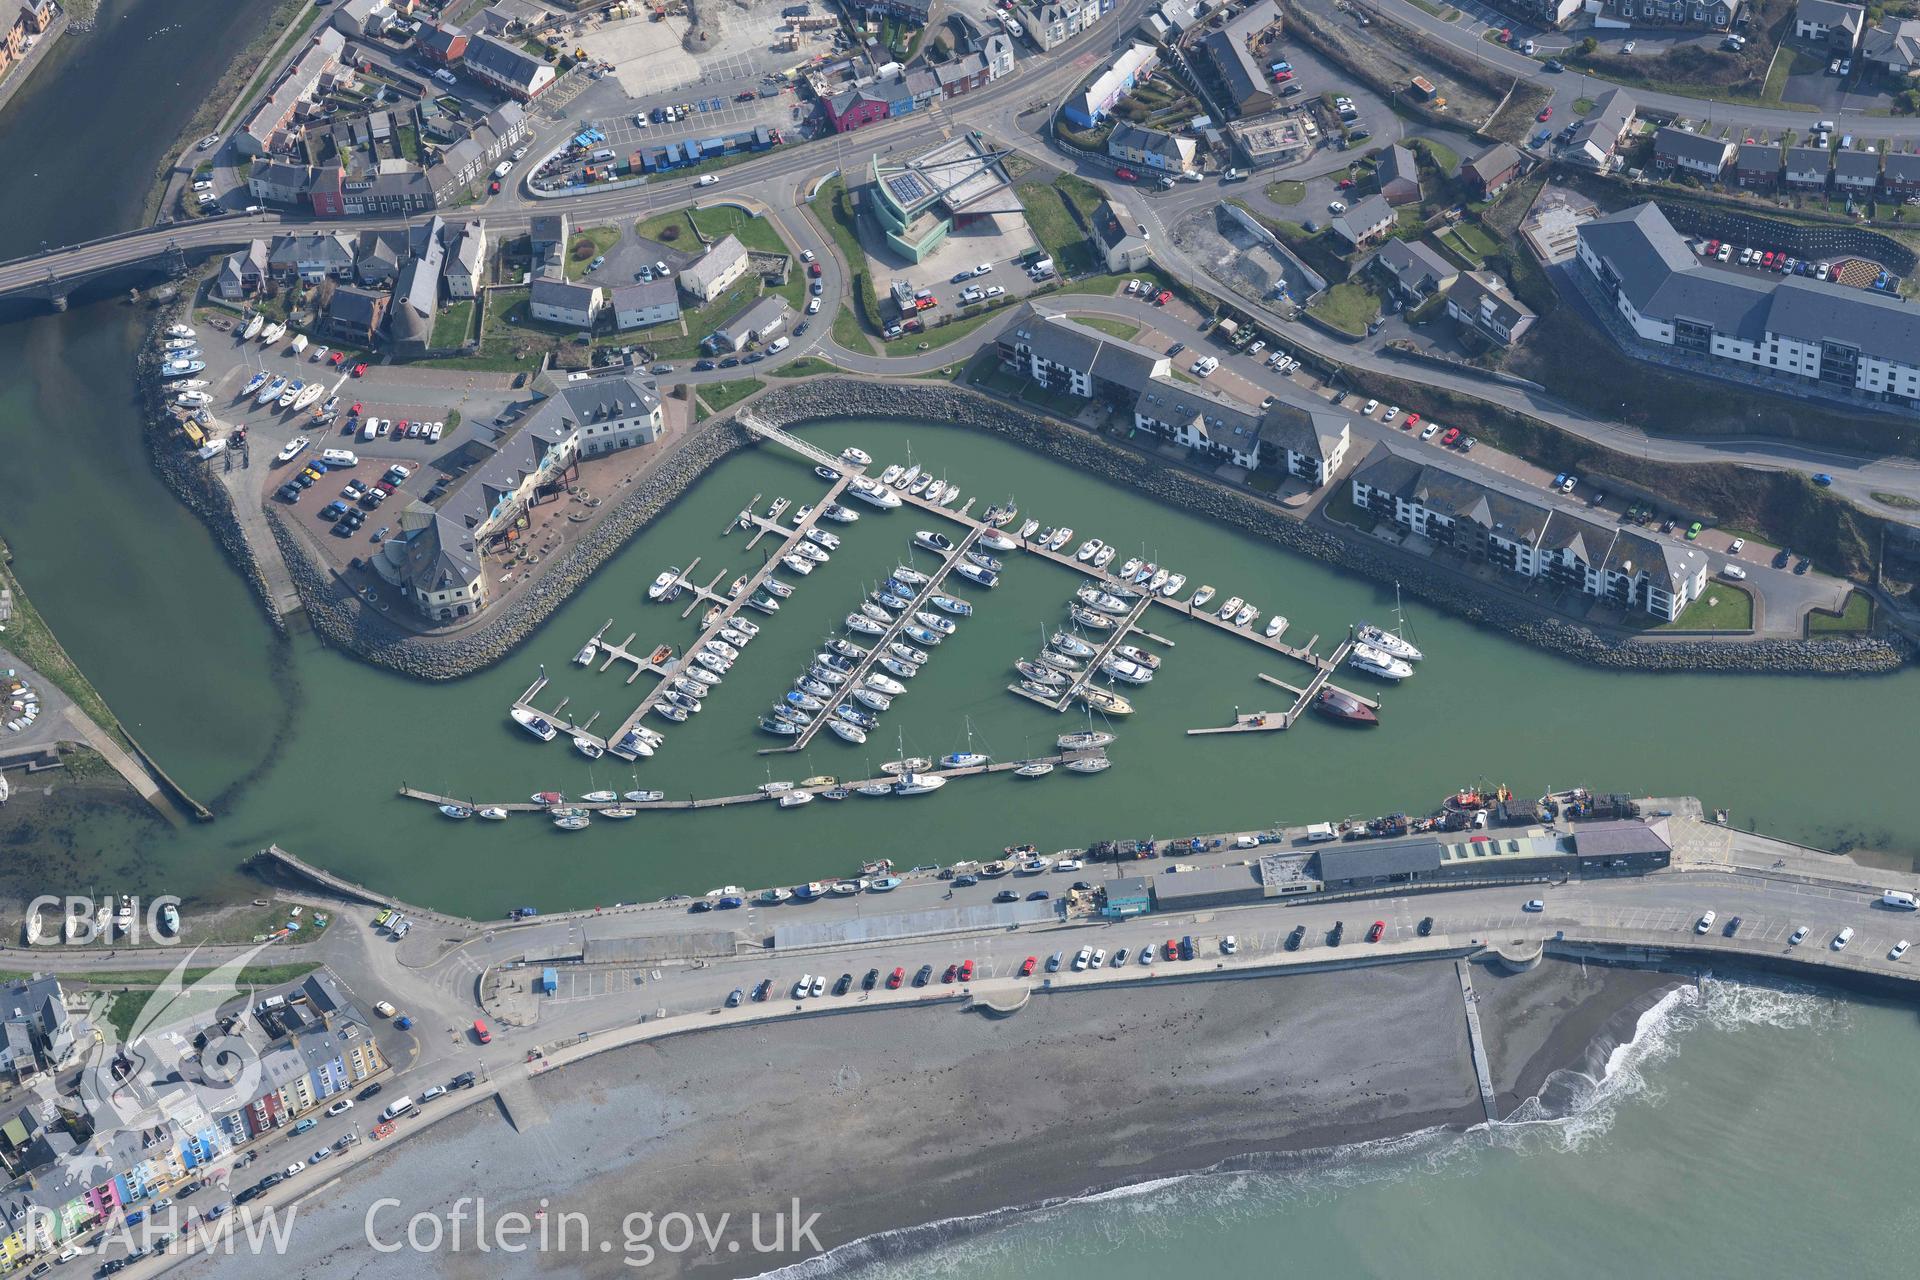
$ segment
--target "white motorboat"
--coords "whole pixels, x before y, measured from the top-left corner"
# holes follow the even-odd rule
[[[494,821],[505,821],[509,816],[509,811],[502,806],[488,806],[475,809],[475,816],[485,820]]]
[[[879,508],[888,509],[900,507],[904,502],[895,492],[859,477],[848,487],[855,497]]]
[[[1132,557],[1123,563],[1117,574],[1123,580],[1131,581],[1144,562],[1142,557]]]
[[[946,484],[938,501],[938,505],[949,506],[960,496],[959,486],[950,483]]]
[[[162,366],[160,376],[164,379],[173,380],[204,372],[206,368],[205,362],[197,359],[169,361]]]
[[[692,655],[692,661],[712,673],[718,675],[725,675],[730,669],[731,663],[713,654],[705,652],[699,652]]]
[[[1076,596],[1080,601],[1101,612],[1118,616],[1124,615],[1131,609],[1129,603],[1109,593],[1103,592],[1091,586],[1083,586],[1076,592]]]
[[[1023,541],[1032,538],[1036,531],[1040,529],[1040,522],[1035,519],[1029,519],[1021,525],[1017,535]]]
[[[791,553],[782,557],[781,564],[789,570],[803,577],[810,575],[814,568],[813,562],[804,557]]]
[[[1003,563],[994,557],[980,552],[969,550],[963,554],[966,560],[978,567],[996,573],[1002,571],[1004,567]]]
[[[921,496],[925,494],[930,486],[936,483],[931,475],[924,474],[906,487],[906,491],[913,496]]]
[[[913,534],[913,540],[916,545],[943,555],[950,554],[954,549],[954,543],[946,536],[935,531],[919,530]]]
[[[957,630],[956,625],[949,619],[938,614],[925,611],[916,611],[914,617],[925,628],[946,635],[952,635]]]
[[[781,809],[799,807],[812,802],[816,798],[812,792],[796,790],[781,793],[775,801]]]
[[[1081,757],[1067,762],[1064,767],[1069,771],[1082,774],[1092,774],[1101,772],[1110,767],[1111,760],[1104,755]]]
[[[973,609],[971,603],[956,597],[936,594],[930,598],[930,602],[937,608],[944,612],[963,617],[972,615]]]
[[[1073,535],[1074,531],[1070,526],[1063,526],[1044,539],[1044,544],[1049,550],[1060,551]]]
[[[980,535],[976,540],[977,544],[994,551],[1005,552],[1016,549],[1018,545],[1015,539],[997,531],[990,531]]]
[[[196,337],[196,330],[182,323],[174,323],[165,330],[166,336],[173,339],[192,339]]]
[[[186,390],[177,394],[175,398],[177,404],[188,407],[202,407],[211,403],[212,398],[207,392],[198,390]]]
[[[1272,639],[1277,637],[1288,627],[1288,619],[1283,615],[1275,615],[1270,618],[1264,630],[1265,638]]]
[[[162,346],[164,350],[169,352],[190,349],[197,349],[197,344],[189,338],[172,337],[164,340]]]
[[[305,389],[305,383],[298,378],[289,383],[278,398],[277,407],[283,410],[291,408],[294,402]]]
[[[1079,658],[1091,658],[1096,650],[1084,641],[1068,632],[1055,631],[1049,639],[1049,644],[1063,653]]]
[[[698,700],[704,699],[710,690],[711,686],[687,677],[679,677],[672,681],[669,687],[680,692],[686,696]]]
[[[1361,623],[1355,629],[1356,641],[1370,646],[1404,662],[1418,662],[1424,657],[1421,651],[1396,633],[1367,623]]]
[[[1016,777],[1025,778],[1036,778],[1045,776],[1051,773],[1055,767],[1052,762],[1036,760],[1021,765],[1013,771]]]
[[[729,624],[718,631],[717,636],[722,641],[732,645],[737,649],[742,649],[751,642],[752,637],[743,631]]]
[[[891,696],[875,688],[863,686],[852,690],[852,697],[873,711],[884,712],[890,709],[892,700]]]
[[[1216,596],[1216,589],[1210,585],[1202,585],[1193,595],[1189,601],[1190,608],[1198,609],[1207,605]]]
[[[1089,629],[1101,631],[1112,630],[1116,625],[1111,617],[1075,604],[1069,608],[1069,615],[1076,624]]]
[[[922,468],[917,464],[912,464],[891,483],[897,489],[908,489],[922,476]]]
[[[1101,671],[1111,677],[1131,684],[1140,685],[1149,684],[1155,675],[1151,669],[1126,659],[1113,656],[1101,664]]]
[[[937,790],[946,785],[947,779],[938,775],[909,772],[902,775],[893,788],[894,795],[909,796],[929,793]]]
[[[868,649],[843,638],[836,638],[828,641],[828,647],[833,653],[850,660],[856,660],[867,655]]]
[[[905,692],[904,686],[886,676],[876,672],[870,672],[865,678],[866,686],[892,696],[899,696]]]
[[[647,593],[650,600],[658,602],[670,601],[680,593],[680,568],[673,567],[658,574],[649,587]]]
[[[725,641],[714,637],[704,642],[702,648],[705,652],[713,653],[731,662],[737,661],[740,655],[739,650]]]
[[[1250,603],[1237,612],[1234,618],[1234,625],[1242,627],[1248,626],[1259,617],[1260,611]]]
[[[1245,604],[1243,597],[1233,596],[1217,611],[1216,616],[1223,621],[1230,621]]]
[[[1076,559],[1086,563],[1092,561],[1105,544],[1097,539],[1090,539],[1081,545],[1075,553]]]
[[[598,641],[591,638],[575,656],[574,660],[575,664],[585,666],[591,664],[597,652]]]
[[[998,575],[993,571],[968,561],[963,561],[954,568],[957,573],[980,586],[990,589],[998,585]]]
[[[750,620],[737,617],[729,621],[729,628],[743,634],[749,641],[760,633],[760,626]]]
[[[1185,574],[1173,573],[1159,590],[1161,597],[1171,599],[1177,597],[1184,589],[1188,580]]]
[[[1356,642],[1348,654],[1347,663],[1356,669],[1380,678],[1398,682],[1408,678],[1414,673],[1411,664],[1369,644]]]
[[[856,744],[864,744],[867,740],[867,733],[865,729],[848,721],[836,717],[827,721],[827,727],[843,740]]]
[[[1096,569],[1104,569],[1114,558],[1116,554],[1116,548],[1110,546],[1102,546],[1092,559],[1092,563]]]
[[[771,596],[781,599],[786,599],[793,594],[794,587],[775,578],[768,577],[763,584],[764,588]]]
[[[839,503],[834,503],[828,505],[822,512],[824,518],[839,523],[848,524],[858,521],[859,513]]]
[[[838,481],[840,474],[835,468],[824,465],[817,465],[814,469],[817,476],[830,482]]]
[[[886,628],[878,622],[860,613],[850,613],[843,621],[847,628],[858,633],[871,636],[880,636],[885,634]]]
[[[810,540],[803,540],[795,544],[792,554],[811,562],[815,565],[827,563],[830,559],[830,553]]]
[[[533,736],[544,742],[551,742],[557,735],[557,728],[541,714],[527,708],[515,707],[510,710],[511,718]]]
[[[588,759],[598,759],[606,753],[604,747],[590,737],[583,735],[575,735],[572,739],[572,744],[577,751]]]
[[[1114,652],[1119,656],[1151,670],[1157,670],[1161,663],[1160,657],[1134,645],[1124,644],[1117,647]]]
[[[445,804],[438,806],[441,813],[450,819],[463,820],[471,818],[474,812],[472,808],[457,804]]]
[[[1059,735],[1056,740],[1057,746],[1064,751],[1076,751],[1093,750],[1106,747],[1115,741],[1115,735],[1111,732],[1096,730],[1088,730]]]
[[[925,652],[900,642],[889,642],[888,649],[893,656],[917,668],[927,661],[928,656]]]
[[[871,465],[872,459],[866,452],[856,447],[850,446],[841,451],[840,455],[841,459],[855,466],[862,467]]]
[[[1149,593],[1159,594],[1172,575],[1166,568],[1157,568],[1145,584]]]

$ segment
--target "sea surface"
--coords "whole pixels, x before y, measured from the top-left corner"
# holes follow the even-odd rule
[[[869,753],[825,739],[803,758],[759,758],[753,721],[865,587],[902,559],[923,516],[866,514],[828,567],[806,580],[693,726],[667,727],[668,750],[629,774],[517,735],[504,710],[543,667],[555,678],[542,702],[622,716],[640,688],[569,665],[583,640],[612,618],[611,636],[684,643],[692,625],[643,600],[653,574],[699,555],[704,576],[749,565],[743,539],[721,532],[754,495],[810,500],[821,487],[805,465],[764,449],[727,462],[609,565],[522,650],[495,670],[450,685],[417,685],[343,658],[308,636],[279,640],[206,533],[151,475],[139,435],[129,366],[145,315],[112,301],[0,328],[0,525],[32,596],[135,735],[219,820],[179,830],[111,808],[13,826],[0,866],[8,891],[136,889],[211,896],[238,888],[237,861],[270,840],[412,899],[483,915],[529,900],[547,909],[813,877],[883,852],[908,862],[973,855],[1029,839],[1044,846],[1423,809],[1460,784],[1503,781],[1524,794],[1566,785],[1701,796],[1747,825],[1912,866],[1911,725],[1920,675],[1847,680],[1606,674],[1571,664],[1412,606],[1405,623],[1430,656],[1414,682],[1382,692],[1385,725],[1367,734],[1310,722],[1289,733],[1189,740],[1182,730],[1283,702],[1255,673],[1290,674],[1249,646],[1158,612],[1150,626],[1175,642],[1101,776],[965,780],[925,799],[655,816],[563,837],[535,821],[456,825],[393,794],[402,782],[484,800],[639,784],[683,795],[745,791],[771,777],[865,773]],[[1228,1274],[1456,1275],[1892,1274],[1910,1267],[1916,1222],[1905,1202],[1916,1135],[1909,1066],[1920,1052],[1912,1010],[1715,983],[1703,1003],[1677,996],[1596,1081],[1564,1080],[1574,1116],[1464,1138],[1427,1135],[1350,1153],[1338,1177],[1202,1177],[969,1230],[887,1276],[1158,1277],[1204,1268]],[[172,87],[207,83],[267,9],[201,0],[107,0],[97,34],[69,38],[0,120],[0,254],[104,233],[128,224],[191,105]],[[973,492],[1153,557],[1292,619],[1291,640],[1335,636],[1356,618],[1391,621],[1393,595],[954,426],[837,422],[810,433],[832,447],[856,441],[883,459],[913,457]],[[940,649],[877,737],[929,756],[974,742],[1004,758],[1036,752],[1072,724],[1007,695],[1010,664],[1061,619],[1073,574],[1014,558],[998,591],[966,590],[980,612]],[[59,846],[60,884],[38,870]]]
[[[945,1240],[901,1260],[869,1261],[884,1241],[865,1242],[779,1275],[858,1274],[865,1280],[1159,1280],[1171,1275],[1431,1276],[1443,1280],[1549,1274],[1570,1277],[1894,1275],[1908,1272],[1920,1232],[1908,1203],[1911,1156],[1920,1128],[1912,1108],[1900,1106],[1920,1040],[1912,1009],[1844,1001],[1808,991],[1709,980],[1703,993],[1683,988],[1642,1019],[1637,1037],[1591,1076],[1563,1073],[1548,1092],[1562,1094],[1568,1112],[1461,1134],[1425,1133],[1348,1149],[1332,1166],[1304,1174],[1224,1174],[1175,1179],[1051,1208],[944,1225]]]

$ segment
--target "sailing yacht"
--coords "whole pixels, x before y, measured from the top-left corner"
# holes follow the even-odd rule
[[[987,764],[991,758],[988,754],[972,750],[974,734],[969,716],[965,722],[967,743],[966,749],[948,754],[942,757],[940,762],[943,767],[954,768],[976,767]]]

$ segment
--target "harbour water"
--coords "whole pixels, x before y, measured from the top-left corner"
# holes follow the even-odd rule
[[[1704,1000],[1684,989],[1643,1022],[1636,1042],[1617,1051],[1605,1075],[1555,1082],[1572,1103],[1570,1116],[1463,1135],[1430,1133],[1353,1149],[1309,1174],[1224,1174],[1173,1181],[986,1223],[948,1223],[945,1242],[901,1260],[858,1266],[859,1247],[782,1275],[818,1275],[847,1270],[877,1280],[1152,1280],[1175,1274],[1482,1277],[1551,1273],[1570,1277],[1889,1274],[1905,1269],[1920,1234],[1904,1201],[1908,1155],[1920,1130],[1910,1108],[1879,1106],[1901,1095],[1920,1039],[1910,1010],[1769,988],[1710,982]]]
[[[1278,705],[1250,647],[1188,627],[1157,628],[1178,642],[1097,778],[978,779],[921,799],[636,819],[565,837],[535,822],[454,825],[391,794],[400,781],[483,798],[631,783],[512,731],[503,709],[545,663],[560,695],[620,715],[640,688],[571,668],[569,658],[601,623],[680,641],[693,627],[643,600],[654,572],[694,556],[746,568],[742,542],[718,533],[750,495],[818,491],[806,466],[764,450],[728,462],[613,563],[518,655],[497,670],[447,686],[418,686],[349,661],[307,637],[277,640],[236,574],[148,470],[131,406],[136,314],[111,302],[0,328],[0,433],[8,462],[0,519],[21,576],[76,658],[143,742],[219,821],[176,831],[118,809],[0,809],[5,889],[26,892],[135,888],[207,895],[233,888],[236,861],[270,840],[410,897],[484,915],[529,898],[548,908],[812,876],[881,852],[911,862],[1000,848],[1359,814],[1430,804],[1444,790],[1485,777],[1527,792],[1570,783],[1699,794],[1748,823],[1820,845],[1859,843],[1911,865],[1910,725],[1920,675],[1850,681],[1607,675],[1511,644],[1418,608],[1407,617],[1429,660],[1409,685],[1385,690],[1382,729],[1348,734],[1314,722],[1285,733],[1188,741],[1183,729]],[[1366,1274],[1497,1275],[1551,1268],[1572,1275],[1895,1273],[1913,1253],[1915,1227],[1901,1194],[1915,1137],[1907,1066],[1920,1048],[1910,1010],[1755,992],[1659,1027],[1578,1121],[1475,1139],[1426,1139],[1352,1156],[1341,1177],[1203,1179],[1028,1217],[883,1270],[889,1275],[1127,1280],[1192,1271]],[[0,119],[2,252],[125,226],[172,131],[175,97],[152,87],[202,84],[248,33],[217,0],[107,0],[98,35],[70,39]],[[1156,558],[1292,618],[1295,641],[1387,615],[1392,596],[956,428],[842,423],[813,433],[888,458],[913,453],[985,499],[1016,496],[1034,515]],[[752,720],[867,583],[900,559],[921,516],[866,514],[830,566],[808,579],[693,726],[668,727],[669,749],[641,769],[640,785],[707,795],[754,786],[768,775]],[[1024,754],[1067,725],[1003,692],[1012,661],[1061,617],[1072,575],[1014,559],[998,591],[969,591],[981,612],[941,649],[874,744],[902,725],[910,751],[935,755],[961,746],[967,716],[997,754]],[[776,758],[775,777],[854,772],[867,754],[824,741],[806,759]]]

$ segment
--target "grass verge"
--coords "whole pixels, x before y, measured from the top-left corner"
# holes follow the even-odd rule
[[[1872,625],[1874,609],[1872,598],[1863,592],[1856,590],[1849,593],[1842,611],[1838,614],[1818,609],[1810,611],[1807,618],[1807,629],[1810,635],[1860,633],[1868,631]]]
[[[696,422],[718,414],[764,387],[767,383],[757,378],[744,378],[734,380],[700,385],[695,393],[703,409],[696,414]]]
[[[1116,318],[1101,316],[1073,316],[1072,319],[1079,324],[1124,340],[1133,338],[1140,332],[1140,326],[1132,322]]]
[[[836,371],[836,366],[821,358],[812,356],[803,356],[778,367],[770,372],[770,376],[780,378],[796,378]]]
[[[1699,598],[1690,603],[1675,621],[1659,626],[1656,630],[1695,631],[1750,631],[1753,624],[1753,600],[1745,589],[1719,581],[1710,580]]]

